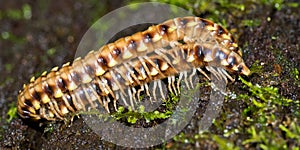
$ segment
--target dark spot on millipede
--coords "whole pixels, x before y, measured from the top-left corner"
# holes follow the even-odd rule
[[[59,106],[64,105],[64,103],[62,99],[63,98],[59,98],[57,99],[56,100],[56,101],[58,105]]]
[[[215,53],[216,59],[222,60],[226,58],[226,54],[221,50],[220,49],[216,49],[216,55]]]
[[[126,82],[122,77],[120,73],[115,73],[115,77],[117,81],[121,83],[125,83]]]
[[[228,61],[229,67],[233,67],[236,63],[237,62],[235,57],[231,56],[228,58]]]
[[[156,58],[154,60],[153,58],[154,65],[155,63],[157,67],[160,68],[160,64],[161,66],[160,61],[160,60]]]
[[[150,62],[145,62],[147,68],[150,70],[153,68],[152,64],[148,63]]]
[[[81,79],[81,78],[78,72],[74,71],[72,71],[70,75],[71,75],[72,80],[76,83],[79,83]]]
[[[169,50],[173,48],[169,45],[167,45],[164,49]]]
[[[113,55],[117,56],[121,54],[121,50],[120,49],[116,47],[115,49],[114,47],[113,54]]]
[[[236,48],[232,51],[237,52],[239,51],[239,47],[234,47]]]
[[[105,58],[101,56],[97,59],[97,62],[102,66],[107,66],[107,62]]]
[[[158,68],[160,68],[160,70],[165,62],[160,59],[158,59],[157,62]]]
[[[76,108],[73,102],[72,97],[72,95],[71,97],[69,92],[70,91],[68,91],[65,96],[69,104],[72,108],[76,109]]]
[[[40,96],[39,95],[35,90],[32,94],[31,92],[32,97],[37,100],[40,100]]]
[[[48,117],[51,111],[52,114],[52,111],[48,109],[45,109],[45,113]]]
[[[45,84],[43,88],[45,93],[49,94],[47,95],[52,95],[53,94],[53,90],[51,88],[48,84]]]
[[[202,27],[204,27],[211,24],[211,23],[204,19],[201,19],[202,25]]]
[[[80,99],[84,101],[87,100],[86,93],[85,95],[84,88],[83,90],[81,86],[81,89],[77,91],[78,94]]]
[[[130,69],[134,71],[133,72],[135,76],[139,76],[140,75],[138,71],[134,68]]]
[[[170,26],[164,25],[159,25],[158,29],[159,29],[161,35],[166,34],[169,27]]]
[[[235,42],[235,40],[231,35],[230,37],[230,42],[231,44]]]
[[[63,78],[59,78],[55,81],[58,83],[56,83],[60,89],[64,91],[66,88],[66,83]]]
[[[243,66],[239,65],[241,66],[238,66],[238,73],[241,73],[243,69]]]
[[[223,34],[225,31],[223,27],[219,26],[218,27],[218,31],[217,29],[218,35],[219,35]]]
[[[204,57],[204,55],[202,47],[198,45],[195,46],[196,55],[198,58],[199,59],[203,59]]]
[[[129,49],[131,49],[135,50],[137,48],[137,44],[136,44],[135,40],[130,40],[128,45]]]
[[[146,33],[144,36],[144,42],[146,43],[150,43],[152,40],[152,35],[150,33]]]
[[[28,99],[25,99],[24,103],[26,107],[27,106],[32,107],[33,106],[32,102]]]
[[[87,73],[91,76],[93,76],[95,73],[95,69],[91,66],[87,64],[86,63],[85,68]]]
[[[94,83],[92,84],[93,88],[100,97],[102,93],[101,91],[98,83]]]
[[[180,21],[181,25],[186,25],[188,22],[188,20],[186,19],[181,19]]]

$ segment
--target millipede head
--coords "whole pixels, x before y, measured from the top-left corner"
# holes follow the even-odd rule
[[[200,67],[203,65],[201,62],[205,62],[205,65],[219,67],[223,68],[230,72],[234,74],[240,74],[248,76],[250,74],[250,70],[249,69],[245,64],[241,56],[236,52],[224,47],[214,46],[210,44],[206,44],[198,45],[200,44],[195,44],[193,48],[194,50],[193,54],[195,58],[195,66]]]
[[[248,76],[250,74],[250,70],[249,69],[245,64],[241,56],[238,54],[234,52],[231,52],[228,57],[227,60],[227,61],[229,65],[227,66],[226,66],[229,70],[229,71]]]

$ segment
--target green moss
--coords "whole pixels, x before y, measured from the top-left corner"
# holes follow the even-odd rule
[[[31,10],[31,9],[30,5],[26,4],[25,4],[19,9],[8,9],[1,11],[0,12],[1,16],[0,18],[6,17],[13,20],[30,19],[32,15]]]
[[[300,107],[299,100],[294,100],[286,98],[280,95],[277,88],[271,86],[263,87],[259,85],[254,85],[240,77],[239,79],[246,85],[249,90],[250,94],[242,94],[237,97],[244,101],[248,106],[244,109],[243,114],[243,126],[248,126],[247,132],[249,136],[241,143],[245,146],[258,145],[260,149],[287,149],[296,148],[299,144],[300,130],[299,124],[296,119],[295,119],[288,123],[289,129],[284,126],[284,122],[280,122],[283,115],[284,108]],[[300,110],[295,109],[294,112],[296,118]]]
[[[251,126],[247,131],[250,135],[248,139],[244,140],[242,143],[243,145],[256,144],[262,149],[297,149],[300,143],[298,143],[300,140],[300,127],[294,122],[292,122],[291,126],[290,124],[290,129],[286,128],[284,125],[280,124],[279,127],[280,130],[286,134],[282,135],[281,136],[281,132],[277,130],[277,131],[272,128],[257,129],[255,126]],[[291,144],[291,143],[295,143],[296,144]]]
[[[235,146],[236,145],[229,140],[224,138],[219,137],[221,136],[216,135],[212,135],[212,139],[218,144],[219,148],[219,149],[226,150],[239,150],[239,147]]]
[[[241,24],[245,26],[253,27],[258,26],[260,26],[261,22],[261,20],[257,19],[250,19],[252,20],[244,19],[246,20],[242,20]]]
[[[31,19],[32,15],[32,13],[30,5],[26,4],[25,3],[22,7],[22,10],[23,18],[29,20],[27,19]]]
[[[278,88],[277,88],[270,86],[266,87],[262,87],[259,85],[254,85],[250,82],[248,82],[242,78],[240,77],[238,78],[249,88],[251,93],[254,96],[252,97],[248,97],[250,96],[246,94],[242,94],[241,93],[240,98],[246,99],[250,99],[252,100],[254,105],[258,107],[263,107],[270,106],[270,104],[273,104],[281,106],[288,106],[295,101],[292,100],[284,97],[279,94],[278,92]],[[258,98],[260,101],[253,99],[253,97]]]
[[[287,6],[295,8],[299,7],[299,3],[295,2],[289,2],[288,1]]]
[[[296,141],[300,141],[300,126],[296,125],[295,121],[294,123],[293,121],[290,126],[290,129],[289,129],[283,125],[281,125],[283,124],[279,125],[279,128],[284,132],[285,132],[287,137],[293,139],[298,140]]]
[[[195,142],[198,137],[198,135],[193,136],[185,134],[184,132],[180,132],[179,134],[173,137],[173,140],[177,142],[186,143],[191,143],[191,144],[195,143]]]
[[[125,118],[126,118],[128,123],[135,124],[138,120],[143,119],[145,119],[147,123],[154,120],[159,119],[164,119],[168,118],[172,115],[172,111],[166,110],[168,111],[162,112],[157,111],[149,112],[143,112],[145,111],[141,108],[145,107],[143,106],[138,110],[134,111],[130,110],[126,112],[124,112],[124,108],[123,107],[119,107],[118,111],[111,116],[115,117],[118,120]]]
[[[6,40],[7,39],[10,37],[10,33],[8,32],[2,32],[1,35],[2,39]]]
[[[53,123],[48,123],[44,129],[43,133],[44,131],[44,134],[49,134],[53,133],[54,129]]]
[[[5,65],[5,69],[7,72],[11,72],[13,68],[13,65],[8,63],[6,64]]]
[[[258,60],[254,62],[251,66],[250,71],[251,69],[251,74],[261,74],[263,71],[263,66],[259,64],[261,63],[259,62]]]
[[[245,9],[245,5],[246,4],[242,3],[233,2],[229,0],[215,0],[212,2],[217,3],[221,6],[221,7],[229,9],[237,9],[241,11],[244,11]]]
[[[18,9],[9,9],[5,12],[7,16],[7,17],[14,20],[19,20],[23,18],[22,11]]]
[[[24,37],[20,37],[13,34],[9,32],[5,31],[1,32],[0,40],[1,39],[6,40],[16,43],[14,44],[18,44],[23,45],[21,44],[25,43],[26,39]]]
[[[205,132],[197,134],[187,134],[183,132],[180,132],[180,133],[172,138],[176,143],[177,144],[169,148],[172,149],[182,148],[182,144],[195,144],[196,142],[208,140],[213,142],[209,143],[212,144],[216,144],[218,147],[218,149],[229,150],[239,150],[240,148],[236,146],[233,142],[226,138],[224,138],[219,135],[207,132]]]
[[[291,73],[295,80],[299,80],[299,72],[297,68],[294,68]]]
[[[280,138],[276,138],[275,132],[269,129],[267,129],[259,130],[254,128],[256,127],[252,126],[246,131],[250,134],[250,138],[247,139],[243,141],[242,145],[257,143],[261,149],[287,149],[287,145],[285,144],[284,139]]]
[[[9,109],[7,113],[8,117],[6,120],[8,123],[12,121],[12,119],[16,118],[17,116],[17,108],[15,103],[11,103],[10,105],[9,103]]]
[[[281,76],[281,82],[284,83],[291,82],[292,80],[293,85],[296,86],[300,87],[299,73],[298,66],[297,66],[285,55],[281,49],[279,49],[271,47],[273,55],[276,56],[275,64],[279,64],[278,65],[280,68],[280,72],[278,73],[284,72],[282,73],[287,73],[283,76]],[[276,73],[275,75],[281,75],[277,73]]]
[[[51,48],[47,50],[47,55],[50,56],[54,56],[56,52],[56,49],[55,48]]]

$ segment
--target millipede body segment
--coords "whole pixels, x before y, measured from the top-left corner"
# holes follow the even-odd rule
[[[168,90],[178,93],[179,83],[182,79],[188,84],[197,71],[208,77],[203,68],[219,77],[232,79],[226,71],[237,74],[249,75],[250,71],[245,64],[242,58],[242,53],[231,34],[224,28],[208,20],[197,17],[184,17],[169,20],[160,24],[151,26],[146,30],[120,39],[112,43],[107,44],[103,46],[97,51],[91,51],[83,58],[76,58],[73,63],[66,63],[61,68],[55,67],[48,73],[44,72],[40,77],[31,79],[29,84],[25,85],[18,95],[18,113],[23,118],[30,118],[36,120],[42,119],[51,120],[63,119],[68,113],[95,108],[102,106],[109,112],[108,103],[113,102],[115,109],[118,98],[123,100],[123,105],[129,105],[133,107],[135,101],[138,99],[140,92],[144,92],[149,96],[156,96],[150,94],[148,83],[153,81],[155,86],[161,89],[161,79],[168,79]],[[176,75],[179,80],[174,80]],[[210,66],[217,66],[217,69]]]

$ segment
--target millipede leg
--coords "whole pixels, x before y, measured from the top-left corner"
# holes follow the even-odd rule
[[[180,73],[179,76],[177,83],[177,89],[179,89],[178,92],[179,90],[178,94],[180,94],[180,84],[182,80],[183,76],[183,73]]]
[[[120,93],[120,96],[125,106],[129,106],[128,105],[124,96],[123,93]]]
[[[165,53],[168,52],[164,50],[166,49],[156,49],[155,52],[156,53],[163,58],[164,58],[164,59],[168,64],[172,64],[169,58],[164,54]],[[165,52],[163,53],[161,52]]]
[[[92,100],[90,93],[88,93],[88,90],[92,90],[91,88],[93,87],[89,86],[88,88],[88,85],[82,88],[87,89],[87,90],[83,90],[84,92],[84,96],[85,94],[86,99],[93,109],[95,109],[96,108]]]
[[[144,84],[146,93],[148,97],[149,96],[150,98],[150,95],[149,88],[147,84]]]
[[[232,82],[236,80],[232,78],[226,71],[227,70],[221,69],[220,70],[226,77],[225,77],[226,81],[226,85],[227,83],[227,81],[226,76],[228,78],[229,78]]]
[[[143,90],[144,92],[144,85],[141,85],[137,92],[137,97],[139,101],[141,101],[140,97],[141,95],[140,94]]]
[[[136,101],[137,96],[137,94],[136,96],[137,92],[135,88],[134,87],[130,88],[132,89],[132,97],[135,104],[137,104],[137,99]]]
[[[108,102],[109,104],[110,100],[108,96],[106,96],[106,100],[103,100],[104,106],[107,112],[110,113],[109,107],[108,106]]]
[[[157,81],[155,80],[153,84],[152,92],[153,94],[153,99],[156,100],[157,99],[156,95]],[[150,99],[150,100],[152,104],[152,99]]]
[[[161,82],[162,81],[158,80],[158,84],[161,95],[164,100],[166,99],[163,91]]]
[[[194,88],[194,87],[193,80],[192,82],[194,75],[195,77],[196,71],[196,69],[193,69],[192,74],[190,76],[190,83],[192,88]]]
[[[210,78],[201,68],[197,68],[198,71],[202,74],[208,79],[211,80]]]
[[[130,101],[130,104],[132,108],[132,110],[136,110],[134,108],[134,104],[132,95],[131,88],[128,88],[128,93]]]
[[[175,85],[175,76],[171,76],[171,84],[173,89],[175,93],[173,94],[178,95],[178,92]]]
[[[187,78],[188,76],[186,70],[184,73],[184,81],[187,87],[187,89],[191,89],[189,85],[188,79]]]
[[[213,67],[209,66],[206,67],[208,71],[209,71],[213,74],[215,75],[218,80],[221,80],[222,77],[219,72],[214,69]]]
[[[172,91],[171,84],[171,77],[168,77],[168,89],[171,93],[175,93]]]

